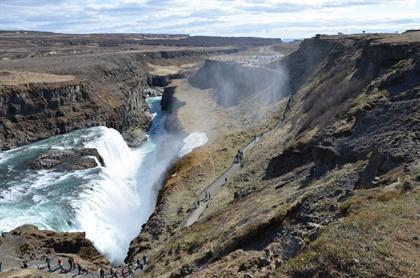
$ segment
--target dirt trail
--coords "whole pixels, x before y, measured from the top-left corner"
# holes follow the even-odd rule
[[[200,193],[195,204],[199,203],[197,207],[193,208],[193,210],[185,219],[181,225],[182,228],[189,226],[196,222],[200,218],[212,196],[213,196],[220,190],[222,186],[226,184],[226,180],[228,181],[237,171],[240,167],[241,163],[237,163],[234,161],[232,165],[221,175],[217,178],[204,190]],[[257,137],[244,148],[241,150],[244,154],[258,142],[261,138],[261,136]]]

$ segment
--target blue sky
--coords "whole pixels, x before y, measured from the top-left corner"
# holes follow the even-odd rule
[[[103,32],[110,33],[122,32],[145,33],[186,33],[194,35],[251,36],[291,38],[300,38],[312,36],[317,33],[336,33],[340,31],[347,33],[359,32],[363,30],[375,32],[394,32],[420,27],[420,0],[303,0],[299,1],[283,0],[231,0],[205,0],[201,1],[189,0],[55,0],[0,0],[0,29],[20,29],[49,31],[71,33],[86,33]]]

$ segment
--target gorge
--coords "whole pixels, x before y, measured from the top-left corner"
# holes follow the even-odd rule
[[[48,54],[56,35],[32,34],[35,47],[28,47],[26,54],[0,53],[5,59],[0,62],[0,145],[3,150],[0,154],[0,257],[9,272],[19,275],[18,265],[24,260],[31,261],[33,274],[48,275],[34,266],[42,264],[46,252],[55,258],[71,256],[81,261],[92,276],[100,268],[109,269],[118,265],[135,265],[146,256],[150,263],[133,275],[144,277],[207,277],[211,276],[256,277],[300,277],[354,275],[414,277],[418,270],[418,229],[420,165],[419,135],[420,87],[419,75],[420,32],[408,32],[403,34],[322,35],[288,44],[272,39],[209,39],[208,47],[202,47],[205,37],[176,38],[157,38],[136,43],[122,35],[111,44],[99,35],[78,39],[86,43],[73,47],[79,54],[63,53]],[[150,50],[152,42],[163,49]],[[242,159],[234,158],[242,151]]]

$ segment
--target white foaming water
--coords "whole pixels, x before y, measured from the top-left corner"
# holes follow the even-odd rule
[[[162,178],[171,162],[175,158],[178,144],[176,138],[167,134],[164,128],[165,116],[161,111],[152,105],[160,105],[157,98],[152,104],[151,110],[158,110],[153,116],[153,123],[148,135],[148,140],[140,148],[131,150],[117,131],[105,128],[102,130],[103,134],[96,140],[87,144],[86,146],[96,148],[104,159],[105,165],[99,175],[99,179],[92,180],[90,184],[91,189],[86,191],[73,204],[76,212],[77,228],[86,232],[86,236],[93,241],[98,250],[105,254],[114,263],[121,263],[126,256],[130,242],[139,232],[141,227],[148,219],[154,209]]]
[[[189,135],[183,140],[184,144],[180,150],[179,151],[177,156],[182,157],[189,153],[194,149],[203,145],[207,143],[208,139],[206,133],[200,132],[194,132]]]
[[[86,236],[93,241],[98,250],[107,255],[111,261],[117,262],[121,262],[126,254],[129,243],[132,238],[133,231],[138,233],[138,228],[142,223],[137,222],[136,215],[139,211],[141,204],[140,198],[137,193],[136,171],[142,158],[142,156],[129,149],[122,137],[115,129],[102,128],[103,135],[93,142],[87,144],[86,146],[97,148],[104,160],[105,166],[99,174],[98,179],[92,180],[89,184],[89,189],[81,193],[79,198],[73,201],[72,204],[76,212],[76,227],[86,232]]]

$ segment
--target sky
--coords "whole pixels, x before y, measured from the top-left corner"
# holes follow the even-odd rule
[[[251,36],[281,38],[301,38],[310,37],[318,33],[333,34],[338,32],[355,33],[363,31],[372,32],[400,32],[409,29],[420,29],[420,0],[302,0],[298,1],[284,0],[200,0],[53,0],[0,0],[0,30],[31,30],[70,33],[147,33],[234,36]]]

